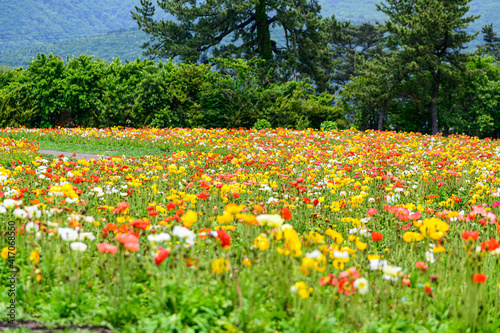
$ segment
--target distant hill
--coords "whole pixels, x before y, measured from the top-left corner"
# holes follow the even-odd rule
[[[12,67],[24,66],[39,52],[59,54],[64,58],[68,55],[92,54],[103,59],[110,60],[115,57],[126,59],[135,59],[143,53],[140,47],[147,38],[142,32],[137,31],[137,24],[131,17],[130,11],[141,4],[139,0],[25,0],[21,1],[7,0],[0,0],[0,65],[8,65]],[[376,10],[375,4],[381,2],[373,0],[320,0],[323,16],[335,15],[339,20],[350,20],[356,23],[367,21],[384,21],[384,15]],[[493,23],[495,30],[500,31],[500,2],[496,0],[476,0],[471,3],[470,14],[479,14],[483,15],[470,28],[471,33],[478,31],[486,24]]]

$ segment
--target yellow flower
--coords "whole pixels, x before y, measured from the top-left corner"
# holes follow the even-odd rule
[[[422,223],[422,227],[421,225],[420,230],[423,236],[427,236],[435,240],[442,238],[446,232],[447,231],[449,230],[449,225],[443,221],[437,218],[433,217],[431,218],[426,218]]]
[[[364,243],[360,241],[357,241],[356,244],[357,249],[361,250],[359,251],[364,251],[366,249],[367,245],[367,243]]]
[[[182,221],[184,226],[189,228],[190,227],[196,222],[197,222],[197,213],[191,210],[188,210],[184,216],[182,217]]]
[[[251,267],[252,265],[251,261],[247,258],[245,258],[242,262],[242,264],[248,267]]]
[[[445,248],[442,246],[435,246],[433,249],[434,253],[440,253],[445,251]]]
[[[230,203],[226,205],[224,209],[225,211],[226,212],[232,214],[240,213],[241,211],[241,210],[245,208],[245,205],[239,205],[232,203]]]
[[[417,242],[423,239],[424,237],[424,235],[417,232],[413,232],[407,231],[403,236],[403,240],[406,242]]]
[[[9,252],[14,253],[14,255],[17,251],[17,247],[16,249],[15,247],[13,251],[9,251],[8,247],[5,247],[2,249],[1,256],[3,259],[7,259],[9,256]]]
[[[330,236],[333,240],[334,241],[338,244],[342,243],[344,239],[343,238],[341,234],[336,231],[331,229],[327,229],[325,232],[326,235]]]
[[[35,250],[31,252],[29,257],[33,265],[36,265],[40,260],[40,256],[38,250]]]
[[[262,251],[263,251],[269,248],[270,247],[270,243],[266,235],[267,234],[261,233],[260,235],[256,237],[253,244]]]
[[[212,262],[212,274],[217,273],[215,274],[220,274],[226,271],[230,268],[228,260],[224,258],[219,258],[221,259],[214,259]]]
[[[290,255],[294,257],[299,257],[302,255],[301,246],[301,242],[299,237],[297,233],[294,229],[290,229],[288,228],[283,231],[283,233],[285,241],[285,248],[283,249],[279,247],[277,249],[278,253],[281,254],[286,255]]]
[[[223,215],[218,215],[217,218],[216,217],[218,223],[223,224],[229,223],[233,221],[233,214],[227,211],[224,211]]]

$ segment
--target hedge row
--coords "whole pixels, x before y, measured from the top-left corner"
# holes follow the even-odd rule
[[[273,127],[318,128],[323,121],[335,121],[341,128],[344,124],[342,110],[333,105],[334,96],[325,93],[318,96],[310,84],[303,82],[274,83],[270,74],[264,75],[259,71],[258,61],[247,61],[232,59],[213,59],[217,69],[210,65],[181,64],[171,61],[165,63],[139,59],[125,63],[117,59],[110,63],[84,55],[63,61],[52,55],[39,54],[29,65],[26,70],[4,68],[0,70],[0,126],[52,127],[56,126],[71,127],[75,126],[92,127],[122,126],[187,127],[223,128],[252,127],[258,119],[267,119]]]

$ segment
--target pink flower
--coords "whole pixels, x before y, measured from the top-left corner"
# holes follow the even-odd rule
[[[102,243],[96,245],[100,253],[108,253],[115,254],[117,251],[117,247],[113,245],[104,243]]]
[[[372,216],[378,213],[378,209],[372,208],[370,208],[367,213],[368,216]]]

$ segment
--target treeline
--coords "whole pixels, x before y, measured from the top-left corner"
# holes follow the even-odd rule
[[[341,108],[333,105],[334,96],[327,93],[317,94],[312,85],[306,82],[274,83],[272,70],[264,76],[260,68],[261,60],[246,61],[239,59],[214,59],[212,64],[190,64],[171,62],[157,62],[150,60],[123,62],[118,59],[108,62],[84,55],[64,61],[56,56],[40,54],[29,65],[26,70],[4,67],[0,69],[0,127],[13,126],[42,127],[65,126],[101,127],[114,126],[196,127],[223,128],[252,127],[260,119],[265,119],[274,127],[290,127],[302,129],[312,127],[319,128],[323,121],[335,121],[334,126],[347,127]]]

